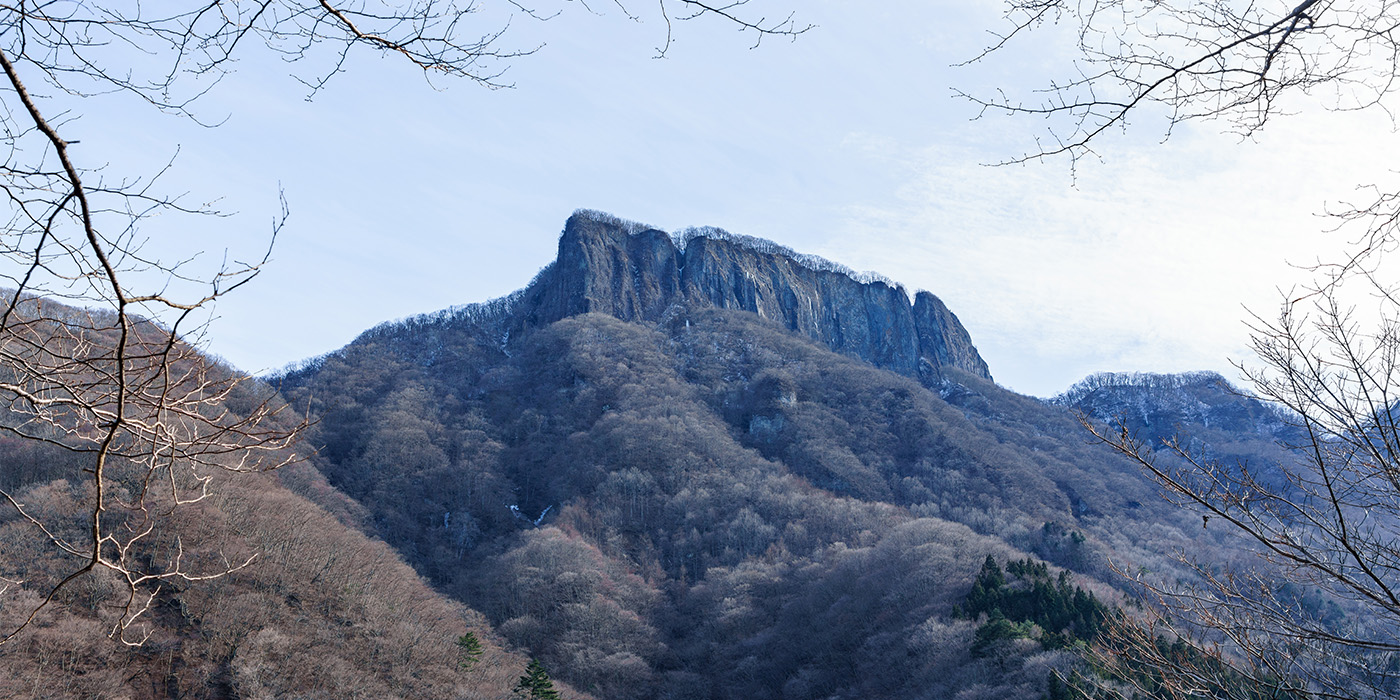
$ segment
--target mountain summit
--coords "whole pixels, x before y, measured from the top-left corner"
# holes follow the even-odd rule
[[[1086,378],[1050,401],[1108,424],[1120,425],[1148,440],[1154,446],[1172,438],[1186,426],[1192,434],[1199,435],[1204,431],[1223,431],[1232,435],[1234,440],[1247,438],[1296,440],[1301,438],[1296,428],[1279,409],[1233,386],[1219,373],[1205,371],[1174,374],[1140,373],[1097,373]]]
[[[904,287],[873,273],[859,273],[814,255],[805,255],[763,239],[732,234],[717,228],[692,228],[673,234],[596,211],[578,210],[566,221],[555,260],[539,272],[526,288],[492,301],[458,306],[375,326],[351,343],[388,342],[400,356],[426,364],[461,361],[461,352],[494,354],[507,351],[512,341],[560,320],[592,312],[631,323],[656,324],[676,318],[685,309],[714,308],[749,312],[839,353],[915,379],[932,388],[944,382],[944,369],[950,367],[990,381],[991,373],[957,316],[935,295],[919,290],[911,301]],[[471,350],[458,346],[449,358],[438,355],[443,343],[460,343],[463,334],[476,339]],[[284,370],[281,378],[318,367],[325,355]]]
[[[675,235],[583,209],[569,218],[560,239],[557,260],[532,283],[521,301],[520,318],[534,327],[586,312],[604,313],[628,322],[657,322],[679,303],[753,312],[839,352],[930,384],[941,378],[943,367],[953,367],[990,380],[990,372],[958,318],[933,294],[921,291],[911,300],[903,287],[873,275],[862,275],[820,258],[796,253],[765,240],[730,234],[718,229],[690,229]]]
[[[115,687],[134,698],[373,694],[377,697],[507,697],[524,665],[567,684],[569,698],[787,700],[879,697],[1031,700],[1061,696],[1062,679],[1090,671],[1074,650],[1096,643],[1119,593],[1117,561],[1172,583],[1235,557],[1241,542],[1157,495],[1156,485],[1120,455],[1089,442],[1066,405],[1092,416],[1123,416],[1145,431],[1185,433],[1187,447],[1261,474],[1288,477],[1266,406],[1231,393],[1217,375],[1100,375],[1051,404],[997,387],[959,321],[930,293],[910,297],[899,285],[764,241],[707,229],[670,234],[589,211],[569,218],[556,259],[523,289],[506,297],[380,325],[349,345],[274,378],[294,414],[310,419],[301,462],[273,475],[230,477],[145,546],[153,559],[178,551],[257,553],[257,563],[213,582],[164,587],[150,608],[153,652],[116,657],[73,639],[100,640],[110,594],[99,585],[48,606],[66,617],[32,627],[33,640],[0,647],[0,697],[29,696],[37,686],[77,696]],[[26,445],[0,435],[0,488],[70,529],[93,511],[64,477],[80,468],[53,444]],[[22,517],[0,518],[10,591],[40,601],[26,586],[65,554]],[[52,649],[78,649],[80,660],[53,672]],[[1320,599],[1298,603],[1314,616],[1348,614]],[[226,401],[231,413],[271,388],[251,388]]]

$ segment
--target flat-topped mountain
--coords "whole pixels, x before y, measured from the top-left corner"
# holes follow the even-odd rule
[[[670,234],[589,211],[569,218],[554,261],[514,295],[379,325],[340,349],[272,379],[297,414],[313,421],[301,449],[308,459],[277,474],[224,480],[189,521],[190,537],[151,544],[151,556],[232,546],[259,553],[257,565],[221,580],[164,586],[152,612],[152,648],[122,657],[68,640],[100,638],[100,589],[52,605],[64,628],[37,626],[32,644],[0,646],[0,696],[22,696],[44,683],[65,697],[117,690],[134,698],[376,694],[383,697],[505,697],[530,658],[583,699],[825,700],[874,697],[1038,700],[1063,690],[1061,678],[1090,670],[1077,651],[1100,640],[1102,620],[1132,592],[1114,568],[1129,565],[1162,581],[1188,581],[1198,570],[1172,555],[1185,548],[1207,565],[1234,557],[1240,540],[1164,500],[1138,467],[1087,439],[1068,407],[1097,420],[1121,420],[1148,439],[1181,433],[1191,449],[1235,464],[1285,465],[1288,456],[1275,443],[1288,419],[1211,375],[1096,375],[1052,402],[1018,395],[995,384],[960,322],[937,298],[770,243],[709,229]],[[82,466],[6,438],[0,444],[0,485],[30,507],[82,519],[82,495],[65,480]],[[49,541],[18,517],[0,515],[6,561],[1,588],[27,585],[46,560],[26,553]],[[1344,618],[1348,612],[1320,598],[1299,601],[1312,614]],[[46,658],[71,647],[85,660],[58,673]]]
[[[863,276],[819,258],[798,254],[764,240],[734,235],[715,229],[692,229],[675,236],[596,212],[580,211],[569,218],[560,241],[557,259],[524,294],[519,313],[532,325],[541,325],[582,313],[598,312],[631,322],[658,322],[675,304],[694,304],[753,312],[839,352],[928,383],[940,377],[942,367],[950,366],[990,380],[991,374],[959,320],[934,294],[920,291],[912,301],[903,287],[872,275]]]
[[[599,312],[630,323],[658,323],[675,316],[681,307],[730,309],[750,312],[836,351],[933,386],[944,379],[944,368],[952,367],[986,380],[993,377],[959,319],[933,294],[919,290],[911,300],[905,288],[871,273],[862,274],[815,256],[803,255],[768,241],[705,227],[673,234],[597,212],[581,210],[569,218],[559,241],[557,257],[522,290],[490,302],[466,305],[384,324],[364,333],[355,342],[389,342],[402,357],[414,357],[421,364],[460,362],[462,334],[475,338],[474,353],[502,353],[512,339],[571,316]],[[450,358],[438,354],[444,343],[458,345]],[[317,358],[306,364],[312,368],[324,358]]]

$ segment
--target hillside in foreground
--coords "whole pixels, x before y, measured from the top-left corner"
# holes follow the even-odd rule
[[[209,497],[176,507],[124,510],[142,484],[130,480],[119,456],[107,460],[105,486],[111,493],[105,516],[125,532],[152,531],[133,540],[138,574],[168,570],[174,560],[196,576],[236,568],[231,574],[204,581],[174,577],[138,589],[141,598],[132,609],[122,579],[107,567],[74,579],[46,607],[40,604],[57,583],[84,563],[72,553],[92,545],[90,522],[94,505],[93,452],[81,452],[77,437],[55,433],[49,443],[0,435],[0,600],[0,636],[12,633],[37,608],[33,622],[0,648],[0,698],[228,698],[508,698],[528,659],[508,651],[483,615],[436,592],[396,551],[353,526],[364,519],[364,509],[331,487],[314,468],[299,462],[272,474],[236,474],[215,470]],[[267,386],[251,379],[208,410],[237,413],[272,395]],[[18,405],[0,412],[0,424],[9,430],[34,417]],[[55,304],[45,304],[55,329],[85,313]],[[124,613],[144,608],[144,596],[153,594],[149,606],[121,635],[114,632]],[[190,355],[210,375],[227,376],[231,371],[206,358]],[[480,654],[464,656],[463,637],[476,637]]]

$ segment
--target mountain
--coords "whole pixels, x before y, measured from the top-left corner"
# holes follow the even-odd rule
[[[1185,426],[1260,437],[1272,440],[1288,438],[1294,434],[1295,427],[1279,409],[1233,387],[1224,377],[1214,372],[1194,372],[1179,374],[1128,373],[1102,373],[1091,375],[1050,401],[1055,404],[1068,407],[1106,423],[1119,423],[1157,443],[1172,437]]]
[[[1098,638],[1105,617],[1131,593],[1113,567],[1127,565],[1174,583],[1197,575],[1180,553],[1211,563],[1235,557],[1238,541],[1163,500],[1133,464],[1087,440],[1073,410],[1094,420],[1123,420],[1152,441],[1180,432],[1199,450],[1282,464],[1288,419],[1210,375],[1098,375],[1048,402],[997,387],[962,324],[938,299],[763,241],[705,228],[670,234],[589,211],[567,221],[556,258],[523,289],[509,296],[379,325],[343,348],[268,378],[294,410],[315,422],[299,450],[306,460],[272,475],[220,476],[210,498],[176,511],[144,545],[143,556],[258,554],[257,565],[211,582],[171,581],[155,597],[145,646],[128,650],[107,642],[116,589],[97,575],[68,590],[17,643],[0,647],[0,695],[19,697],[507,697],[529,658],[540,660],[571,699],[1041,698],[1084,662],[1075,650]],[[0,438],[0,488],[37,516],[77,533],[87,504],[81,460],[55,445]],[[0,512],[0,597],[28,602],[61,568],[62,555],[14,509]],[[457,642],[468,631],[484,644],[480,660],[467,663]],[[235,392],[224,407],[235,414],[250,401]],[[268,397],[271,387],[249,381],[248,391]],[[12,622],[22,606],[6,606],[0,620]],[[1309,599],[1318,614],[1347,614]]]
[[[1099,422],[1123,428],[1150,446],[1160,447],[1172,442],[1197,458],[1214,461],[1229,468],[1250,467],[1253,477],[1284,493],[1292,489],[1289,478],[1279,466],[1288,464],[1291,457],[1284,444],[1306,444],[1306,436],[1292,415],[1231,385],[1224,377],[1211,371],[1176,374],[1130,373],[1102,373],[1089,376],[1050,401]]]
[[[628,322],[655,324],[683,305],[748,311],[839,352],[926,382],[937,380],[943,367],[953,367],[988,380],[992,376],[957,317],[934,295],[920,291],[911,302],[905,289],[879,277],[859,274],[814,256],[801,255],[761,239],[733,235],[717,229],[691,229],[675,236],[596,212],[581,211],[568,219],[559,243],[557,259],[524,291],[515,320],[515,332],[585,313],[603,313]]]
[[[1066,672],[1080,662],[1060,643],[1083,628],[1046,631],[1027,617],[1008,627],[961,613],[989,555],[1003,566],[1029,557],[1076,573],[1072,583],[1111,601],[1120,597],[1110,562],[1124,561],[1185,580],[1193,574],[1170,555],[1180,547],[1223,559],[1232,541],[1156,497],[1155,486],[1124,460],[1091,444],[1066,408],[998,388],[962,325],[931,293],[910,297],[897,285],[767,243],[705,228],[674,235],[588,211],[567,221],[556,258],[522,291],[489,303],[446,310],[372,328],[346,347],[273,378],[292,404],[316,417],[314,467],[367,511],[366,530],[390,543],[440,590],[483,612],[507,641],[524,649],[576,686],[608,698],[1041,697],[1052,671]]]

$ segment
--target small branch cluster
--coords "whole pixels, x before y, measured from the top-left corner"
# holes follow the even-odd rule
[[[813,24],[797,24],[794,13],[790,13],[777,20],[770,20],[766,17],[751,18],[741,13],[750,0],[729,0],[717,3],[698,0],[678,0],[671,2],[659,0],[659,12],[666,26],[665,42],[656,49],[658,57],[664,56],[674,41],[672,20],[687,21],[707,15],[717,16],[731,23],[741,31],[751,33],[755,38],[754,47],[758,46],[765,37],[784,37],[792,39],[814,28]],[[672,8],[677,4],[683,9],[677,14]],[[626,12],[621,0],[613,1]]]
[[[1400,66],[1400,6],[1393,2],[1319,0],[1255,3],[1138,2],[1131,0],[1094,0],[1085,4],[1059,0],[1011,0],[1005,17],[1009,25],[974,62],[1002,49],[1014,39],[1042,25],[1074,21],[1080,56],[1071,77],[1042,89],[1036,102],[1005,95],[987,96],[957,92],[986,111],[1039,116],[1049,121],[1047,138],[1030,151],[1006,162],[1020,162],[1063,154],[1074,160],[1093,153],[1093,142],[1110,129],[1126,127],[1131,114],[1153,105],[1164,108],[1170,125],[1201,119],[1224,119],[1244,137],[1261,128],[1283,108],[1284,97],[1295,93],[1327,98],[1334,109],[1359,109],[1380,104],[1395,88],[1396,67]]]

